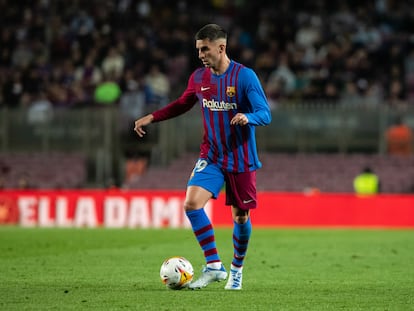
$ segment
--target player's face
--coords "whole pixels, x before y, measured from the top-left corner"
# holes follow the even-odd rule
[[[208,38],[203,40],[196,40],[196,47],[198,51],[198,57],[202,62],[204,66],[209,68],[216,69],[218,68],[224,49],[224,45],[221,40],[211,41]]]

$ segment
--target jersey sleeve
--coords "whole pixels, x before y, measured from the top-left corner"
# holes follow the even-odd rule
[[[190,110],[194,106],[197,101],[195,86],[194,79],[194,72],[190,77],[188,81],[187,88],[179,98],[171,102],[164,107],[152,113],[154,118],[152,122],[157,122],[173,118],[182,114]]]
[[[257,76],[253,70],[245,67],[243,71],[241,72],[242,76],[242,83],[244,84],[244,88],[249,101],[251,104],[251,111],[244,113],[248,119],[248,123],[252,125],[261,126],[266,125],[270,123],[272,118],[270,108],[265,93],[261,84]]]

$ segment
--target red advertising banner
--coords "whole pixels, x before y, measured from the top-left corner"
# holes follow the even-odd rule
[[[0,224],[11,224],[26,227],[59,227],[156,228],[169,227],[173,228],[190,227],[183,211],[184,191],[165,191],[81,190],[67,190],[53,191],[41,190],[39,191],[0,191]],[[259,207],[251,213],[254,226],[277,227],[327,227],[397,227],[414,228],[414,195],[380,195],[365,197],[359,197],[352,194],[323,194],[309,195],[298,193],[259,192],[258,197]],[[232,226],[230,208],[224,205],[224,194],[219,199],[210,201],[206,209],[215,226]]]

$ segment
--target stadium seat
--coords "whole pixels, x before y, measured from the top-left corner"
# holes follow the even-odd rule
[[[379,176],[382,186],[382,193],[408,193],[414,191],[414,157],[398,157],[386,155],[370,154],[311,154],[263,153],[260,157],[264,167],[257,172],[257,187],[259,191],[303,192],[310,188],[316,188],[325,193],[353,193],[353,178],[368,164]],[[171,162],[168,167],[149,167],[142,178],[132,183],[126,184],[125,188],[136,189],[184,189],[189,175],[197,158],[197,154],[188,153],[183,155]]]

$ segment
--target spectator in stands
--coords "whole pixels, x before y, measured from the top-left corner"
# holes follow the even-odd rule
[[[379,178],[373,171],[369,166],[366,166],[362,171],[362,172],[355,177],[353,183],[354,189],[356,194],[361,195],[373,195],[379,193],[381,189],[380,190],[381,186]]]
[[[81,50],[84,56],[90,47],[92,41],[93,43],[93,32],[95,29],[95,22],[93,17],[85,10],[79,7],[79,10],[76,10],[75,13],[70,22],[70,28],[71,34],[76,40],[77,44],[79,44]]]
[[[92,52],[85,57],[84,62],[76,67],[74,75],[76,81],[80,81],[83,87],[88,90],[92,90],[103,80],[102,73],[101,69],[95,65],[95,58]]]
[[[5,106],[12,108],[16,108],[21,106],[22,97],[25,95],[25,91],[22,77],[22,73],[16,69],[10,76],[4,78],[5,80],[2,91],[3,95],[3,98],[5,102]]]
[[[146,88],[147,86],[148,94],[147,103],[151,105],[155,105],[155,107],[159,107],[163,106],[168,103],[169,99],[170,87],[170,83],[168,79],[166,74],[162,72],[159,64],[153,63],[150,67],[148,74],[144,77]]]
[[[108,52],[107,54],[104,58],[102,64],[102,71],[104,74],[106,78],[110,77],[114,79],[118,79],[121,77],[124,70],[125,64],[125,60],[123,56],[120,52],[118,48],[119,47],[110,47]]]
[[[28,123],[33,124],[43,124],[48,122],[52,120],[53,116],[53,109],[52,104],[47,97],[45,93],[41,91],[35,96],[33,101],[31,101],[30,105],[27,112],[27,119]]]
[[[381,99],[394,106],[405,105],[412,97],[409,84],[410,61],[412,46],[410,42],[411,24],[407,15],[411,6],[405,1],[395,2],[379,7],[366,2],[343,1],[339,3],[300,4],[295,2],[240,3],[234,11],[233,2],[204,1],[200,6],[188,6],[185,1],[119,1],[115,10],[112,3],[95,0],[85,1],[45,1],[28,1],[0,2],[2,12],[0,40],[0,67],[22,74],[35,63],[40,53],[44,55],[47,67],[65,67],[63,60],[69,59],[75,69],[82,64],[81,59],[86,57],[93,48],[97,50],[96,63],[102,64],[102,70],[118,78],[127,67],[136,71],[149,63],[149,57],[164,60],[171,85],[177,85],[176,78],[182,80],[179,85],[185,84],[185,78],[192,68],[179,67],[178,74],[170,74],[170,67],[178,53],[185,59],[191,51],[186,48],[190,29],[199,23],[199,19],[190,17],[199,16],[200,9],[206,15],[214,14],[218,20],[226,21],[234,35],[241,34],[228,44],[235,59],[248,65],[253,64],[265,86],[271,80],[270,73],[275,67],[282,53],[290,60],[288,75],[276,80],[274,101],[278,103],[291,98],[290,87],[291,75],[306,77],[306,85],[295,89],[294,98],[304,100],[319,100],[327,89],[329,97],[334,89],[332,85],[324,86],[329,82],[334,82],[340,94],[346,81],[361,79],[368,81],[368,85],[380,85],[385,91]],[[47,80],[45,88],[46,92],[51,87],[54,93],[60,89],[53,80]],[[249,24],[244,23],[247,13],[253,19]],[[70,59],[74,50],[78,52],[76,59]],[[69,99],[68,107],[78,100]],[[63,88],[68,87],[62,79]],[[57,100],[59,106],[63,105],[61,100]],[[364,97],[370,94],[359,94]]]
[[[127,69],[124,74],[120,82],[120,86],[122,93],[119,105],[121,117],[123,121],[121,123],[121,130],[126,133],[130,133],[130,128],[133,123],[138,115],[143,115],[146,111],[146,104],[145,93],[141,84],[136,77],[134,73],[131,69]]]
[[[349,107],[357,107],[363,104],[364,100],[363,97],[358,90],[358,88],[355,82],[353,81],[347,81],[344,86],[341,96],[340,105],[346,106]]]
[[[296,77],[294,72],[290,68],[288,58],[286,53],[282,53],[280,56],[280,61],[276,68],[270,73],[266,86],[266,92],[272,101],[271,105],[276,107],[277,99],[278,97],[282,96],[285,98],[289,98],[295,90],[296,84]]]
[[[413,131],[408,125],[404,124],[401,116],[398,116],[394,124],[389,127],[386,131],[385,136],[387,146],[387,150],[388,154],[392,155],[396,155],[407,156],[413,154],[413,150],[414,138]]]
[[[25,41],[22,41],[18,42],[17,46],[13,51],[11,56],[11,60],[13,65],[14,66],[20,70],[24,69],[30,66],[30,65],[34,58],[33,51],[29,43]]]
[[[409,103],[405,100],[405,96],[403,84],[400,80],[396,79],[393,79],[390,83],[388,91],[387,101],[389,106],[396,108],[404,108]]]

